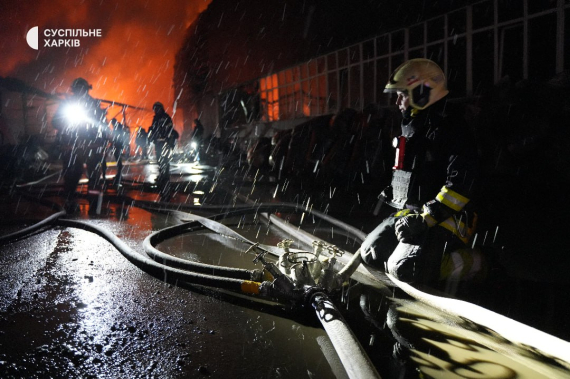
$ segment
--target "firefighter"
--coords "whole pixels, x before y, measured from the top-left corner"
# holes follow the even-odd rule
[[[478,157],[477,150],[461,111],[449,102],[445,75],[436,63],[427,59],[412,59],[399,66],[390,77],[384,92],[397,94],[396,103],[403,116],[401,124],[401,135],[393,140],[396,154],[391,183],[382,193],[383,202],[390,206],[392,214],[386,218],[367,236],[360,249],[363,260],[367,263],[387,270],[397,278],[406,282],[438,283],[442,256],[466,246],[473,233],[476,220],[471,201],[474,192]]]
[[[105,153],[108,142],[108,129],[106,119],[106,111],[100,107],[100,102],[89,95],[89,91],[93,87],[83,78],[77,78],[72,83],[70,89],[73,95],[61,103],[52,120],[52,126],[58,131],[57,138],[60,148],[63,166],[64,190],[69,207],[73,205],[76,188],[83,173],[83,166],[86,166],[89,190],[99,189],[103,191],[106,169]]]
[[[113,128],[112,132],[113,146],[113,155],[116,161],[117,172],[114,181],[113,179],[113,184],[118,190],[121,186],[121,182],[123,163],[123,155],[125,154],[129,141],[129,134],[128,129],[125,125],[121,123],[115,118],[111,119],[111,124]]]
[[[135,142],[137,146],[135,154],[136,157],[140,157],[140,159],[144,159],[142,160],[148,159],[148,135],[146,131],[142,126],[138,126],[135,139]]]
[[[155,102],[153,106],[153,110],[155,114],[151,125],[148,132],[148,138],[150,142],[155,144],[156,157],[159,168],[159,173],[156,182],[159,189],[161,200],[169,201],[172,195],[170,185],[170,161],[172,156],[177,134],[174,129],[172,119],[166,112],[163,104],[159,102]]]
[[[204,127],[199,119],[194,120],[195,125],[190,140],[190,158],[196,161],[200,161],[200,151],[203,139]]]
[[[200,146],[203,138],[204,131],[204,127],[199,119],[195,119],[194,121],[195,125],[191,138],[192,141],[196,142],[197,145]]]

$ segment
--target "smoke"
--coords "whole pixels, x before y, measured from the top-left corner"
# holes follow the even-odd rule
[[[74,1],[60,0],[38,0],[33,2],[13,0],[3,2],[0,8],[0,49],[2,60],[0,76],[10,76],[23,80],[28,84],[49,93],[66,93],[74,78],[83,77],[93,85],[91,96],[129,104],[150,110],[154,101],[161,101],[172,111],[174,96],[172,84],[175,56],[183,40],[187,28],[208,5],[211,0],[182,1],[178,0],[145,1],[127,0],[123,1],[93,0]],[[101,29],[101,37],[80,38],[81,47],[44,47],[43,34],[44,29],[67,29]],[[40,34],[39,50],[33,50],[26,44],[26,32],[34,26],[39,26]],[[147,127],[148,119],[153,115],[148,112],[134,112],[131,122]]]

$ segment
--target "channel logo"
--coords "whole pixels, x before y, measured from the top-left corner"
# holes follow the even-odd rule
[[[30,47],[35,50],[38,50],[39,35],[38,26],[34,26],[36,27],[33,27],[27,32],[26,39],[27,42]]]
[[[87,29],[79,28],[73,29],[65,28],[66,29],[57,28],[53,29],[47,28],[43,30],[42,35],[43,47],[81,47],[81,40],[88,38],[102,38],[102,29]],[[36,26],[27,31],[26,40],[29,46],[34,50],[38,50],[40,41],[39,28],[40,27]]]

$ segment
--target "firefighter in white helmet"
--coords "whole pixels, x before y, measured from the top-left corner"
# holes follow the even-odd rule
[[[427,59],[412,59],[399,66],[391,76],[385,87],[385,92],[398,94],[396,103],[402,113],[401,136],[395,138],[393,144],[396,154],[391,185],[381,193],[385,203],[391,207],[390,213],[367,237],[360,248],[364,262],[387,270],[402,281],[431,283],[438,282],[442,256],[465,246],[473,235],[477,215],[471,210],[476,181],[478,156],[476,147],[460,109],[449,102],[445,75],[436,63]],[[400,243],[408,244],[414,248],[402,249]]]

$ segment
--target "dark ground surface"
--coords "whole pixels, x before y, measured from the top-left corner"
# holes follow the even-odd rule
[[[151,276],[131,264],[108,242],[90,232],[69,227],[51,227],[0,248],[1,277],[0,322],[0,377],[104,377],[111,378],[156,377],[317,378],[344,377],[327,337],[313,315],[231,296],[215,291]],[[548,369],[531,369],[516,358],[504,356],[466,338],[465,330],[472,328],[463,321],[451,321],[406,299],[394,302],[380,295],[370,299],[371,316],[362,318],[356,294],[347,297],[345,315],[383,377],[418,377],[420,369],[425,377],[466,377],[457,373],[470,368],[502,377],[509,372],[518,373],[519,377],[570,377],[566,367],[539,356],[534,358]],[[570,340],[568,320],[570,312],[566,293],[570,280],[566,272],[570,260],[564,245],[546,235],[517,235],[515,228],[501,226],[496,245],[513,238],[521,239],[513,246],[527,245],[525,250],[491,249],[507,269],[508,277],[484,286],[466,287],[459,294],[474,302],[565,340]],[[270,173],[257,172],[238,160],[226,161],[224,171],[220,174],[219,157],[213,155],[202,170],[190,171],[172,179],[187,189],[176,194],[172,202],[203,204],[230,203],[238,191],[254,200],[289,201],[311,205],[366,231],[371,230],[380,219],[371,213],[376,203],[376,189],[332,181],[327,184],[298,180],[280,182],[278,188]],[[101,214],[96,214],[88,198],[80,200],[80,211],[72,217],[91,222],[110,230],[136,251],[142,251],[142,240],[151,232],[177,223],[175,216],[104,201]],[[160,246],[165,252],[185,258],[239,265],[252,265],[248,256],[228,261],[224,245],[205,233],[171,239]],[[53,211],[15,193],[2,196],[2,236],[49,216]],[[282,237],[257,222],[233,220],[240,232],[258,238],[261,242],[275,245]],[[469,363],[445,348],[425,341],[447,340],[450,346],[476,346],[488,353]],[[414,341],[417,352],[393,358],[395,329],[405,334],[404,341]],[[135,198],[155,201],[158,196],[152,187],[127,187],[125,194]],[[400,314],[399,328],[386,328],[391,310]],[[43,197],[61,203],[61,198],[46,189]],[[320,234],[339,239],[330,228]],[[495,368],[483,370],[483,360]],[[548,249],[541,249],[541,241],[548,241]],[[200,180],[188,179],[192,175],[203,175]],[[145,166],[133,165],[129,170],[136,170]],[[526,351],[521,356],[534,355]],[[223,187],[230,191],[217,191]]]
[[[83,230],[56,227],[2,248],[2,298],[0,324],[0,371],[3,377],[92,377],[126,378],[135,377],[293,377],[312,371],[322,377],[330,376],[330,372],[316,340],[325,333],[317,326],[305,327],[284,317],[277,317],[268,322],[259,307],[246,301],[233,303],[223,300],[224,296],[197,288],[191,289],[150,276],[129,262],[105,240]],[[154,228],[167,225],[166,217],[155,217],[148,212],[132,209],[128,219],[120,222],[115,219],[111,208],[108,215],[89,220],[111,230],[134,249],[141,251],[141,240]],[[303,362],[304,355],[321,356],[314,362]],[[288,342],[282,346],[275,346],[281,338]],[[301,349],[304,354],[296,354],[291,349]],[[22,208],[30,205],[22,202]]]

